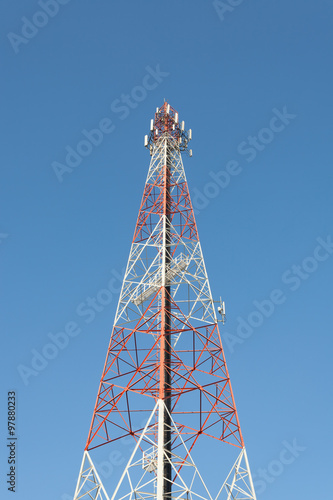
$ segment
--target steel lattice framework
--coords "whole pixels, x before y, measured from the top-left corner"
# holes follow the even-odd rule
[[[77,484],[74,499],[165,499],[212,498],[192,458],[192,450],[205,436],[240,450],[236,460],[227,467],[226,478],[215,499],[255,500],[255,493],[219,332],[218,323],[201,248],[181,155],[182,151],[187,152],[192,133],[185,131],[184,122],[179,123],[178,113],[165,102],[161,108],[157,108],[149,136],[145,137],[145,144],[150,150],[151,160],[119,301],[110,342]],[[135,448],[117,484],[107,493],[92,459],[93,450],[128,437],[132,437]]]

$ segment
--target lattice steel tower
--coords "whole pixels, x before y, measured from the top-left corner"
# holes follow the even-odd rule
[[[182,151],[192,155],[187,146],[193,133],[185,131],[184,122],[179,122],[178,113],[167,102],[157,109],[144,143],[152,156],[115,318],[114,325],[77,484],[74,499],[114,500],[157,499],[255,500],[255,493],[219,332],[218,323],[205,266],[181,156]],[[130,439],[134,442],[131,454],[118,477],[102,478],[93,456],[115,441],[119,447]],[[199,470],[213,469],[218,462],[218,476],[207,486]],[[224,321],[224,302],[218,309]]]

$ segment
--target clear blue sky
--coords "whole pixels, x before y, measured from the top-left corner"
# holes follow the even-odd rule
[[[1,204],[0,247],[2,271],[0,450],[0,497],[13,498],[3,478],[8,471],[6,440],[7,391],[17,391],[17,500],[67,500],[73,494],[115,313],[120,274],[126,263],[150,158],[142,143],[155,109],[167,99],[193,131],[193,158],[184,161],[212,291],[217,300],[221,295],[226,302],[227,322],[222,330],[227,360],[252,471],[256,478],[259,499],[325,498],[330,487],[332,436],[332,279],[333,265],[332,186],[332,88],[333,0],[245,0],[235,7],[215,8],[212,1],[122,2],[75,0],[44,3],[33,0],[1,1]],[[88,297],[95,298],[106,286],[113,286],[112,302],[87,316],[79,315],[77,307],[86,308]],[[65,327],[68,345],[58,348],[47,347]],[[128,451],[116,448],[114,456],[107,458],[115,469]],[[50,359],[31,362],[46,351]],[[97,126],[103,131],[88,135]]]

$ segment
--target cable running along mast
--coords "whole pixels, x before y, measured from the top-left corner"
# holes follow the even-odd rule
[[[218,323],[205,266],[182,160],[182,152],[192,155],[188,147],[193,132],[185,130],[184,122],[179,122],[178,114],[166,101],[156,112],[151,124],[149,136],[145,136],[145,145],[150,151],[151,159],[108,350],[73,500],[177,500],[256,500],[253,484],[219,332]],[[98,464],[105,459],[105,450],[115,444],[125,450],[130,440],[132,446],[125,463],[109,477]],[[218,476],[224,475],[224,483],[207,486],[199,470],[214,468],[219,463]],[[218,309],[224,322],[225,309],[222,301]]]

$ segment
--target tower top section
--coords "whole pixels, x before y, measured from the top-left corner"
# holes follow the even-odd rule
[[[160,108],[156,108],[155,116],[150,123],[150,133],[145,138],[144,145],[149,149],[151,154],[156,143],[161,137],[166,135],[174,139],[180,150],[186,152],[192,157],[192,150],[188,148],[189,141],[192,139],[192,130],[185,131],[185,121],[180,122],[178,112],[166,102],[160,107]]]

